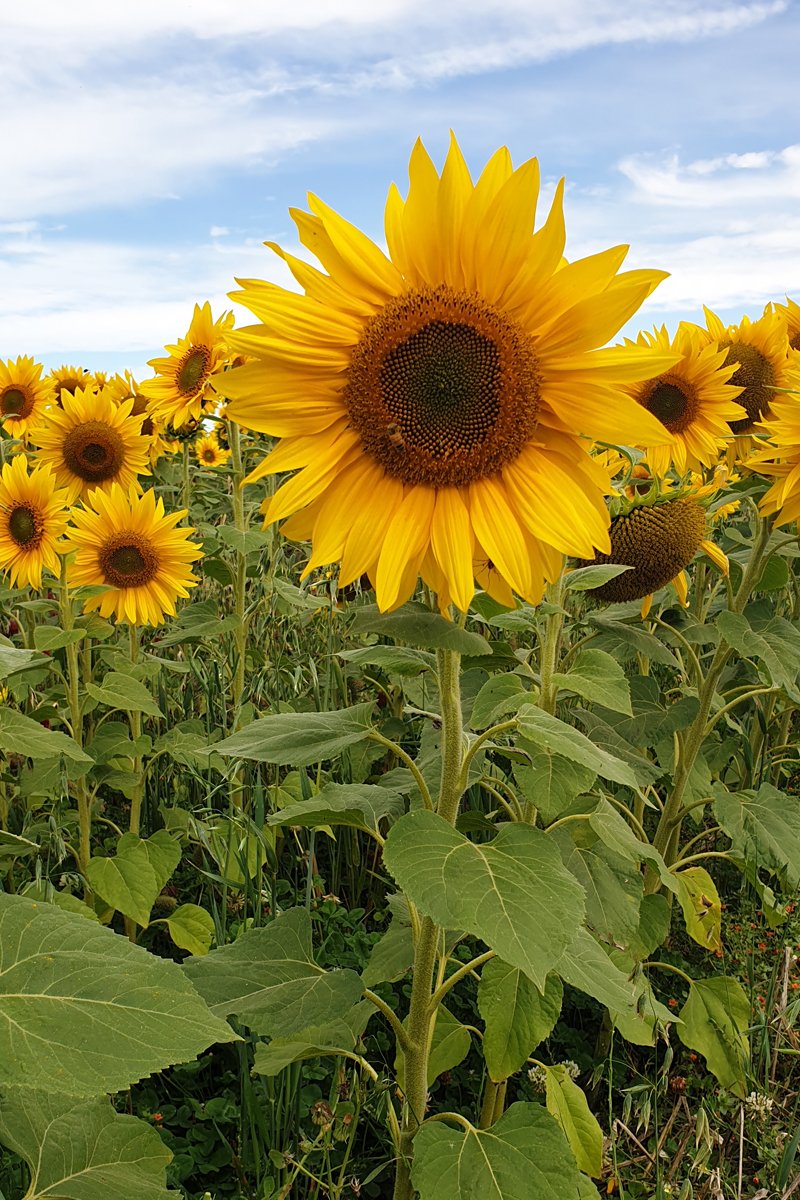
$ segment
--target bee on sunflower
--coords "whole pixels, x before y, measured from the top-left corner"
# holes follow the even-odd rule
[[[728,558],[709,535],[713,520],[707,511],[708,505],[725,481],[726,472],[721,471],[706,485],[697,477],[684,484],[652,479],[649,488],[642,493],[641,486],[626,488],[626,494],[617,495],[611,500],[610,553],[597,555],[590,561],[581,561],[580,566],[607,564],[631,568],[589,592],[600,601],[615,603],[643,600],[641,614],[643,619],[648,615],[656,592],[671,582],[683,607],[688,603],[689,580],[685,570],[698,553],[704,553],[725,576],[729,573]]]
[[[196,304],[188,332],[176,344],[165,346],[169,356],[153,359],[148,364],[156,373],[154,378],[141,382],[140,390],[150,403],[150,413],[165,426],[177,431],[186,426],[195,428],[206,405],[216,402],[215,379],[224,370],[230,356],[228,339],[233,327],[233,314],[225,313],[215,322],[212,317],[211,306],[207,301],[202,307]]]
[[[74,508],[71,514],[72,526],[67,529],[66,549],[75,554],[66,571],[69,586],[98,586],[104,589],[86,599],[83,612],[99,609],[101,617],[107,618],[114,614],[117,620],[133,625],[161,625],[166,615],[175,616],[177,598],[186,598],[198,582],[190,564],[202,557],[201,545],[189,541],[193,528],[175,528],[187,514],[186,509],[166,514],[162,500],[150,489],[140,496],[132,489],[127,493],[116,483],[107,490],[97,489],[90,493],[83,508]]]
[[[413,594],[420,574],[444,604],[467,610],[477,582],[537,603],[547,581],[559,576],[563,554],[587,556],[610,548],[603,473],[588,453],[592,439],[659,445],[670,439],[660,422],[626,394],[625,386],[667,370],[681,356],[639,346],[602,349],[665,276],[651,269],[618,273],[628,247],[618,247],[570,264],[564,258],[563,180],[545,222],[534,232],[540,173],[535,159],[514,170],[507,148],[500,148],[474,183],[454,137],[440,175],[420,141],[411,154],[407,197],[391,186],[384,216],[389,255],[315,196],[309,196],[310,212],[291,210],[302,244],[318,257],[322,271],[272,244],[303,289],[303,295],[260,280],[240,280],[241,291],[232,294],[262,322],[230,335],[231,350],[251,358],[218,379],[231,421],[282,440],[248,478],[296,471],[264,505],[265,523],[284,521],[284,535],[313,542],[307,571],[338,562],[340,588],[368,573],[382,610],[394,609]]]
[[[67,525],[66,491],[58,488],[50,466],[44,465],[29,471],[25,455],[18,454],[0,471],[0,570],[9,574],[12,586],[39,589],[42,583],[42,573],[45,568],[57,577],[60,572],[59,541]]]
[[[42,421],[46,409],[52,398],[52,388],[48,379],[41,379],[43,367],[30,357],[20,356],[16,360],[0,361],[0,421],[7,432],[14,438],[25,439],[30,430]]]

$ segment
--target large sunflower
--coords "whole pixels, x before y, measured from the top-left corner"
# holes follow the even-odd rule
[[[188,514],[186,509],[166,514],[161,500],[150,489],[139,497],[132,489],[127,495],[119,485],[113,485],[107,492],[97,489],[90,494],[87,507],[74,509],[71,515],[75,527],[67,529],[67,549],[76,553],[68,568],[68,583],[73,586],[102,586],[107,589],[86,599],[83,612],[98,608],[104,619],[115,613],[117,620],[136,625],[160,625],[166,614],[175,615],[177,597],[186,598],[198,581],[192,572],[190,564],[203,556],[200,546],[188,540],[193,528],[174,528]]]
[[[229,357],[228,338],[233,326],[233,314],[225,313],[217,322],[213,321],[210,304],[206,302],[202,307],[195,305],[193,317],[187,334],[174,345],[167,345],[168,357],[151,360],[148,365],[156,372],[156,376],[140,384],[140,392],[150,400],[150,412],[165,425],[176,429],[198,422],[206,400],[217,399],[213,389],[214,377],[223,370]]]
[[[489,563],[519,595],[536,602],[562,553],[585,555],[609,547],[603,485],[580,437],[664,444],[664,428],[621,389],[670,367],[680,356],[631,346],[600,350],[664,277],[658,270],[616,274],[627,250],[622,246],[567,265],[561,184],[543,227],[532,232],[540,179],[535,159],[514,170],[507,149],[498,150],[474,185],[454,138],[441,177],[419,141],[411,155],[408,199],[391,187],[385,213],[389,255],[313,195],[308,198],[312,213],[292,211],[302,244],[316,254],[327,274],[273,246],[305,290],[304,296],[258,280],[240,281],[243,291],[233,294],[264,322],[232,334],[230,345],[254,360],[219,377],[219,390],[229,398],[228,416],[242,425],[283,439],[249,478],[300,469],[264,507],[267,523],[298,514],[283,530],[289,537],[310,529],[314,549],[308,568],[339,561],[341,587],[367,572],[374,581],[380,608],[391,609],[412,594],[419,576],[465,611],[473,594],[476,565]]]
[[[752,435],[758,422],[767,415],[776,394],[775,390],[786,387],[787,356],[789,351],[786,319],[783,313],[776,311],[767,312],[753,323],[745,314],[738,325],[725,326],[719,317],[704,306],[708,330],[695,326],[691,326],[726,352],[726,364],[738,364],[730,380],[731,384],[741,389],[736,402],[745,409],[746,416],[729,422],[730,428],[739,440],[741,452],[750,442],[741,440]]]
[[[60,566],[57,544],[67,524],[66,491],[56,488],[50,465],[41,466],[29,473],[25,455],[19,454],[3,466],[0,476],[0,570],[8,572],[13,586],[40,589],[44,567],[58,577]]]
[[[62,407],[50,409],[47,423],[35,430],[33,439],[39,448],[38,459],[52,464],[58,485],[66,487],[70,504],[96,487],[107,488],[117,483],[126,489],[132,486],[141,491],[136,475],[149,474],[148,459],[149,439],[140,435],[141,418],[132,414],[133,399],[117,403],[109,392],[77,389],[74,396],[62,390]]]
[[[727,360],[727,351],[713,343],[703,344],[698,333],[685,324],[677,330],[672,341],[665,327],[640,334],[637,343],[664,351],[672,350],[681,355],[681,359],[665,372],[652,379],[631,385],[630,392],[641,405],[659,419],[672,436],[673,442],[647,449],[647,461],[655,474],[664,476],[673,463],[680,475],[717,463],[726,440],[731,438],[731,423],[746,417],[746,410],[734,401],[743,388],[730,385],[729,380],[739,368]]]
[[[52,387],[47,379],[42,380],[42,365],[36,363],[32,357],[19,356],[16,361],[0,362],[0,422],[11,436],[18,438],[24,437],[33,427],[41,421],[43,412],[52,396]]]

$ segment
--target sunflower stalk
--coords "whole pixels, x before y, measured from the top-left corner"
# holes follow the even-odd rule
[[[427,1101],[429,1056],[438,1005],[432,1005],[436,963],[444,931],[427,916],[421,921],[414,954],[412,991],[408,1015],[405,1024],[409,1044],[403,1050],[405,1095],[394,1200],[411,1200],[414,1194],[410,1172],[414,1137],[425,1116]],[[437,650],[437,665],[442,724],[441,733],[441,771],[437,813],[451,825],[455,824],[462,793],[462,769],[464,753],[460,685],[461,654],[451,650]]]
[[[557,689],[553,684],[553,677],[557,666],[565,615],[563,608],[565,585],[565,577],[563,572],[557,582],[548,586],[545,598],[552,609],[545,618],[545,629],[541,644],[539,669],[540,677],[540,692],[539,705],[543,710],[551,715],[555,713]]]
[[[72,736],[79,748],[83,749],[83,718],[81,698],[81,670],[77,642],[69,642],[65,648],[67,664],[67,698]],[[84,877],[91,855],[91,803],[86,787],[84,777],[80,776],[75,782],[75,791],[79,823],[78,866]],[[59,606],[61,626],[67,634],[73,631],[75,624],[74,608],[66,577],[66,558],[62,556],[59,595]]]
[[[233,731],[239,728],[245,687],[247,634],[245,609],[246,591],[246,555],[242,548],[237,548],[234,581],[234,609],[237,621],[234,633],[236,648],[236,661],[233,679],[232,695],[233,705]],[[243,534],[247,532],[248,526],[244,508],[243,483],[243,471],[239,425],[229,420],[227,427],[231,456],[232,478],[232,502],[234,527]]]

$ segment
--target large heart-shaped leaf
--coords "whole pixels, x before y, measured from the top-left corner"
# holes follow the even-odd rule
[[[515,968],[496,957],[484,965],[478,990],[478,1007],[485,1024],[482,1048],[489,1076],[496,1081],[502,1081],[520,1070],[534,1049],[552,1032],[561,1011],[563,989],[560,978],[553,973],[548,976],[542,993],[519,968]]]

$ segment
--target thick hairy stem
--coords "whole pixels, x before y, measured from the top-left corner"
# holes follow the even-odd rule
[[[405,1098],[394,1200],[412,1200],[414,1193],[410,1175],[414,1136],[424,1118],[427,1104],[427,1077],[431,1035],[437,1012],[431,1006],[435,968],[442,930],[426,916],[421,923],[414,956],[412,992],[406,1027],[409,1043],[403,1053]],[[437,660],[442,722],[441,753],[442,764],[437,812],[451,824],[455,823],[462,792],[463,739],[460,690],[460,654],[449,650],[439,650]]]
[[[565,613],[561,611],[564,595],[564,578],[563,573],[558,582],[548,586],[546,600],[557,610],[550,613],[546,618],[545,630],[540,649],[539,671],[541,680],[539,706],[548,713],[554,716],[558,689],[553,684],[553,677],[557,666]]]
[[[236,648],[236,662],[232,689],[233,711],[233,729],[238,728],[245,689],[246,671],[246,629],[245,610],[246,588],[246,556],[240,548],[236,550],[236,568],[234,578],[234,605],[237,624],[234,633]],[[239,427],[233,422],[228,422],[228,438],[231,451],[232,481],[232,501],[234,525],[237,530],[243,533],[247,531],[242,485],[243,473]]]
[[[67,670],[67,696],[72,736],[79,747],[83,749],[83,721],[80,690],[81,676],[78,647],[75,642],[66,646]],[[86,789],[85,779],[82,775],[74,782],[79,822],[78,865],[84,877],[91,854],[91,802]],[[62,559],[60,599],[60,616],[63,629],[70,633],[74,627],[74,612],[66,581],[66,561]]]

